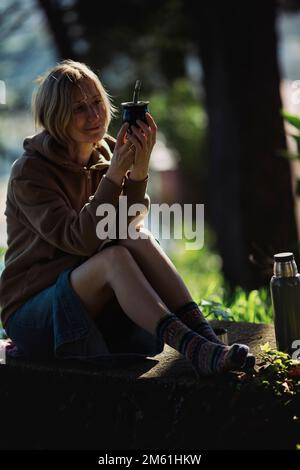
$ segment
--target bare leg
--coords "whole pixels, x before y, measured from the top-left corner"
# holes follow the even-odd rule
[[[193,300],[187,288],[174,265],[149,231],[144,228],[140,230],[149,235],[149,238],[145,239],[140,238],[135,240],[129,238],[123,240],[119,240],[118,244],[126,247],[130,252],[150,284],[167,306],[171,312],[174,312],[184,304]]]
[[[138,325],[153,334],[155,334],[158,321],[169,312],[167,307],[145,277],[130,253],[125,247],[117,246],[113,246],[108,248],[92,257],[81,265],[72,271],[70,278],[71,284],[92,318],[101,315],[101,310],[103,306],[100,300],[103,293],[105,293],[105,301],[109,299],[108,293],[110,288],[111,295],[115,295],[120,305],[129,318]]]
[[[97,303],[103,291],[110,286],[124,312],[132,321],[152,334],[157,336],[170,346],[186,356],[192,363],[199,373],[211,374],[243,366],[249,349],[243,345],[234,345],[230,348],[225,346],[215,344],[194,333],[174,315],[169,315],[169,310],[145,277],[127,248],[121,246],[112,246],[90,258],[72,271],[70,278],[73,288],[81,298],[83,303],[93,304],[97,312]]]

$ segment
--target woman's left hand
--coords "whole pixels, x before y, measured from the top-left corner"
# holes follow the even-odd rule
[[[137,120],[138,127],[131,125],[132,134],[127,133],[127,139],[134,145],[135,149],[135,156],[134,161],[133,168],[131,172],[131,177],[135,176],[140,177],[147,176],[149,167],[149,162],[152,150],[155,144],[156,140],[156,135],[157,127],[155,122],[149,112],[145,114],[148,125],[148,127],[143,121]]]

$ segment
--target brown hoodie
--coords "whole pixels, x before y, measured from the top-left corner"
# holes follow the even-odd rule
[[[25,151],[22,157],[13,162],[8,185],[5,215],[7,222],[7,249],[5,257],[5,266],[0,279],[0,293],[1,319],[4,326],[7,319],[16,309],[37,293],[54,283],[59,274],[65,269],[84,261],[100,249],[104,242],[96,236],[96,226],[103,216],[95,216],[99,203],[111,203],[117,208],[120,194],[126,195],[128,206],[136,202],[144,204],[148,210],[150,199],[145,193],[148,177],[142,181],[131,181],[129,171],[126,175],[122,186],[117,185],[104,176],[109,166],[115,141],[112,137],[106,136],[92,153],[89,163],[85,168],[69,160],[64,150],[58,146],[47,132],[43,132],[24,140]]]

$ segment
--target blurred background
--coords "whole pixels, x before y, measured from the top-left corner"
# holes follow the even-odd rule
[[[152,155],[148,191],[153,202],[205,204],[205,243],[203,249],[189,252],[184,249],[184,241],[162,240],[163,246],[184,278],[196,300],[217,317],[227,315],[254,321],[267,321],[270,312],[268,285],[272,272],[272,255],[280,251],[293,251],[299,264],[298,232],[300,208],[295,186],[299,171],[299,162],[289,160],[281,155],[285,149],[295,150],[287,135],[287,129],[281,115],[281,108],[300,116],[297,81],[300,77],[300,0],[237,2],[166,0],[112,0],[108,3],[88,0],[0,0],[0,244],[4,253],[6,245],[5,205],[7,181],[12,162],[21,156],[24,137],[35,133],[30,107],[34,79],[62,59],[70,58],[86,63],[97,73],[119,109],[120,103],[131,99],[135,80],[139,78],[143,83],[140,99],[150,100],[149,108],[159,127],[158,140]],[[112,122],[110,133],[115,136],[121,124],[121,114]]]

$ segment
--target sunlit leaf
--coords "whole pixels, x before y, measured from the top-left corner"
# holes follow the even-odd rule
[[[268,342],[264,343],[266,344],[260,345],[261,352],[262,351],[266,353],[270,351],[271,350],[270,343]]]
[[[281,113],[284,119],[299,130],[300,130],[300,118],[287,112],[283,110],[282,109]]]
[[[229,320],[231,316],[231,314],[225,310],[220,308],[212,308],[212,313],[216,316],[222,317],[225,320]]]

